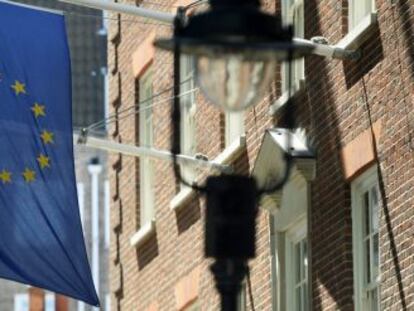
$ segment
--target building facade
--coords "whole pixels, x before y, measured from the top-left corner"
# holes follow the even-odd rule
[[[181,148],[183,153],[213,160],[217,163],[232,165],[237,173],[255,175],[261,184],[266,184],[272,173],[280,172],[281,163],[275,160],[283,148],[276,136],[286,134],[309,156],[294,161],[289,180],[283,190],[261,199],[257,227],[257,257],[250,261],[250,281],[246,280],[240,299],[240,310],[363,310],[414,310],[413,220],[414,146],[413,93],[414,89],[413,4],[408,0],[344,0],[340,1],[268,0],[262,2],[266,11],[282,15],[283,23],[294,24],[296,37],[310,38],[361,53],[357,60],[330,59],[314,55],[294,61],[290,84],[285,63],[275,67],[273,85],[255,107],[238,114],[224,113],[206,99],[194,83],[194,65],[191,59],[183,57],[181,91],[182,122]],[[148,311],[194,310],[219,311],[219,300],[209,268],[211,260],[203,258],[205,197],[176,181],[170,162],[115,154],[109,157],[111,193],[111,223],[110,274],[112,309]],[[118,119],[109,128],[108,137],[118,142],[166,150],[170,149],[173,72],[171,54],[153,48],[153,39],[171,35],[171,26],[135,17],[112,14],[108,40],[108,65],[110,77],[110,111]],[[188,1],[143,1],[138,6],[172,13],[178,5],[188,5]],[[289,94],[294,100],[295,131],[283,131]],[[202,181],[211,171],[199,168],[181,167],[185,179]],[[136,1],[120,1],[136,6]]]

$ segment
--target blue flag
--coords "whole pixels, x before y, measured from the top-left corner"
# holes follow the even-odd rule
[[[93,305],[99,304],[88,263],[78,207],[74,166],[71,109],[71,77],[69,53],[66,35],[64,16],[56,13],[1,1],[0,6],[0,277],[32,285],[66,295]]]

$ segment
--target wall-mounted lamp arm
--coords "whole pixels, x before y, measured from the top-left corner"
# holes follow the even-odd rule
[[[299,38],[295,38],[292,40],[298,43],[302,43],[311,44],[313,48],[312,54],[321,56],[329,58],[344,60],[346,59],[351,60],[357,60],[360,56],[360,52],[357,50],[348,50],[341,47],[335,45],[331,45],[327,43],[326,39],[319,37],[315,37],[310,40]]]

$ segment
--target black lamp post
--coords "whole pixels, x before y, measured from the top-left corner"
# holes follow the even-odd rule
[[[179,10],[176,18],[173,38],[156,40],[155,45],[161,48],[174,51],[174,104],[172,112],[173,126],[172,151],[173,155],[180,154],[180,132],[179,74],[181,53],[195,56],[196,76],[200,87],[204,93],[212,102],[226,110],[238,111],[246,109],[261,100],[273,78],[276,62],[287,60],[290,64],[293,59],[309,54],[312,49],[311,45],[292,42],[292,28],[283,27],[279,16],[270,15],[260,11],[260,4],[258,0],[209,0],[211,10],[186,18],[184,9]],[[176,175],[182,182],[206,193],[207,197],[205,256],[217,259],[210,268],[216,279],[216,286],[221,296],[222,311],[237,311],[237,297],[243,280],[248,270],[247,261],[255,256],[255,227],[257,212],[257,201],[261,194],[274,191],[281,188],[289,176],[290,158],[286,156],[287,168],[281,180],[277,181],[268,189],[258,189],[254,177],[235,175],[208,176],[205,186],[191,185],[181,178],[180,171],[176,162],[174,166]]]

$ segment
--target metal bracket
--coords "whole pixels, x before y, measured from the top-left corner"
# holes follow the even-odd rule
[[[327,39],[321,36],[317,36],[310,39],[294,38],[293,41],[295,42],[309,44],[313,46],[312,54],[330,58],[338,59],[343,60],[355,60],[359,59],[361,55],[360,51],[356,50],[347,50],[338,46],[334,45],[330,45]]]

